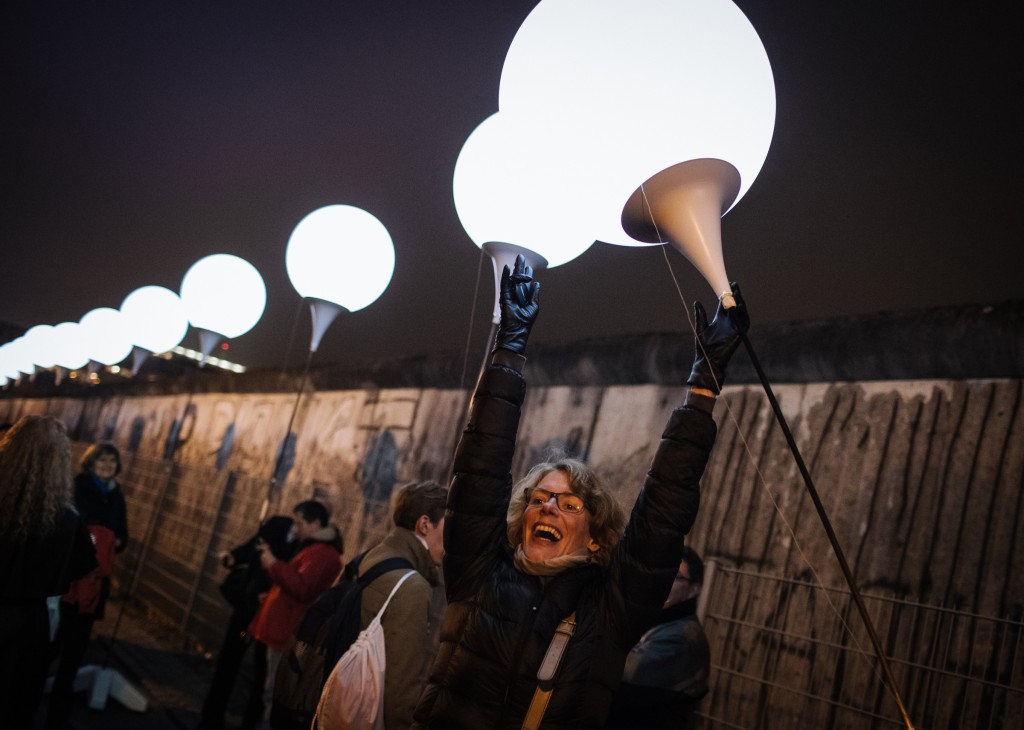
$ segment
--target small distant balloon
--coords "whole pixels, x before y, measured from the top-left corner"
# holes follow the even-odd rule
[[[80,335],[88,358],[103,365],[115,365],[127,358],[131,351],[132,344],[126,332],[120,313],[115,309],[103,307],[92,310],[80,319]]]

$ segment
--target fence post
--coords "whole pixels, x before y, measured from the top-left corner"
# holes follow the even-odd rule
[[[704,624],[708,606],[717,574],[719,563],[717,559],[713,558],[709,558],[705,564],[705,569],[701,592],[698,597],[696,612],[698,620],[702,625]]]
[[[196,570],[195,578],[192,584],[187,602],[184,608],[182,620],[179,629],[184,643],[186,636],[186,630],[191,617],[198,591],[203,575],[203,569],[217,533],[216,529],[220,518],[224,511],[228,493],[233,488],[237,474],[231,470],[224,481],[216,512],[210,522],[210,528],[205,547],[200,556],[199,564]]]

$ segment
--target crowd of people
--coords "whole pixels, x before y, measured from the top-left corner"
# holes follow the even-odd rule
[[[606,483],[583,461],[565,457],[539,463],[517,482],[512,479],[512,463],[525,394],[526,344],[539,310],[539,286],[520,256],[501,278],[500,321],[489,363],[477,383],[468,423],[455,453],[450,488],[431,481],[409,484],[395,494],[392,531],[380,542],[346,564],[341,534],[321,499],[299,502],[290,513],[265,519],[251,539],[221,556],[228,573],[221,588],[232,609],[202,709],[199,730],[223,729],[228,703],[247,652],[254,668],[242,729],[309,727],[309,715],[275,712],[277,677],[301,670],[296,636],[343,581],[360,581],[359,628],[366,629],[379,614],[387,660],[380,700],[381,728],[692,728],[700,700],[708,691],[710,651],[695,610],[704,577],[702,559],[683,542],[698,512],[701,478],[716,436],[712,413],[729,360],[749,326],[742,295],[734,284],[735,308],[719,307],[711,323],[699,303],[695,305],[696,354],[682,401],[670,416],[629,518]],[[116,479],[122,465],[116,446],[98,443],[85,454],[78,477],[70,478],[70,445],[64,427],[53,417],[25,416],[0,439],[0,702],[15,727],[30,727],[43,696],[48,667],[55,666],[46,728],[67,728],[74,681],[95,621],[104,615],[114,562],[129,540],[125,500]],[[316,673],[314,690],[328,678]]]

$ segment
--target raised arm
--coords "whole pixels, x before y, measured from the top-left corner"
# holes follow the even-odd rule
[[[511,468],[525,387],[521,373],[525,360],[526,343],[539,310],[539,283],[533,281],[531,268],[518,255],[512,271],[505,267],[502,275],[499,301],[501,315],[489,366],[482,375],[474,394],[469,421],[456,451],[445,528],[445,583],[449,601],[458,600],[472,593],[500,554],[505,542],[506,515],[512,485]]]
[[[732,284],[737,307],[726,311],[720,304],[710,325],[701,303],[695,303],[696,353],[683,402],[670,416],[622,541],[617,548],[612,568],[623,589],[624,639],[630,646],[654,619],[669,591],[680,560],[683,540],[696,519],[700,500],[700,482],[715,439],[716,427],[711,415],[716,398],[725,379],[725,368],[749,326],[749,319],[738,285]]]

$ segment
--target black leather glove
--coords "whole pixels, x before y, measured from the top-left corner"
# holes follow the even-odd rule
[[[696,353],[694,363],[687,383],[692,387],[705,388],[718,394],[725,380],[725,368],[749,328],[749,317],[737,283],[732,282],[731,286],[736,306],[727,310],[719,303],[714,320],[708,325],[706,312],[699,301],[694,303],[694,313],[696,333]]]
[[[530,330],[537,316],[539,308],[539,283],[532,280],[532,268],[526,265],[523,255],[517,255],[512,273],[505,264],[501,277],[499,303],[500,319],[495,338],[494,350],[504,349],[523,356]]]

